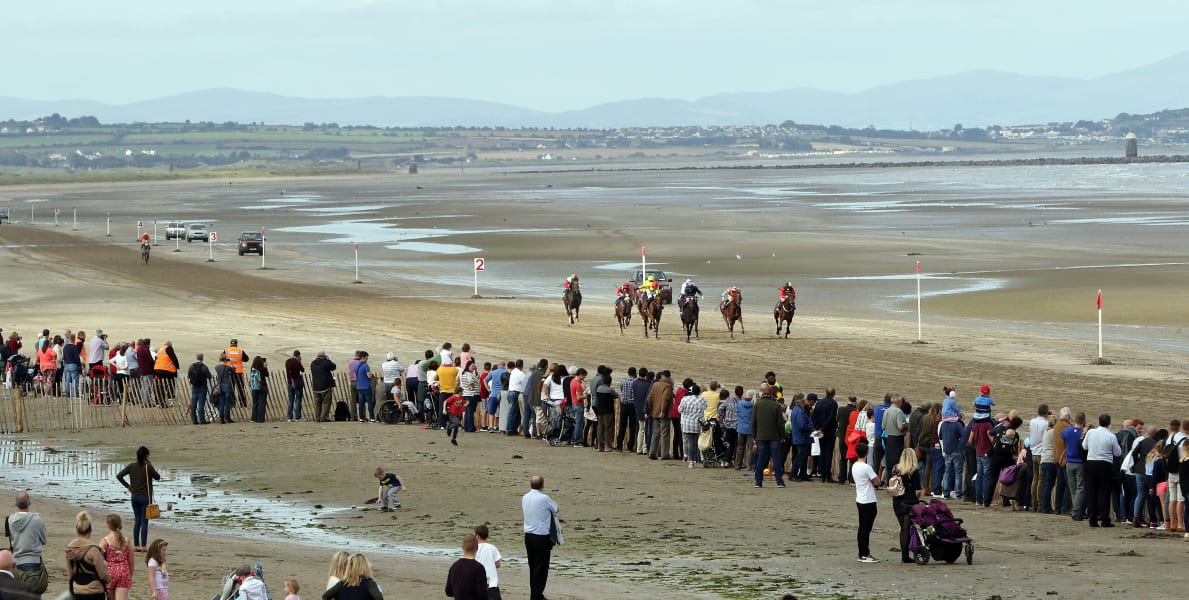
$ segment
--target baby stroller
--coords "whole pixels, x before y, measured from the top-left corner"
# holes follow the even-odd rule
[[[438,398],[439,394],[436,383],[433,388],[428,390],[423,402],[424,417],[425,423],[429,424],[430,428],[435,430],[441,428],[438,418]]]
[[[930,559],[943,560],[947,563],[953,563],[965,553],[967,564],[972,564],[974,547],[972,540],[962,526],[963,519],[955,519],[947,505],[939,499],[934,499],[928,504],[917,504],[912,507],[910,539],[909,549],[918,565],[926,565]]]
[[[565,414],[558,408],[550,407],[552,434],[547,436],[546,438],[551,446],[561,446],[569,443],[572,439],[576,423],[574,418]]]
[[[220,592],[213,596],[210,600],[233,600],[238,597],[240,583],[237,575],[234,569],[223,579],[223,585]],[[251,571],[264,583],[263,567],[261,562],[256,562]],[[273,600],[273,595],[265,582],[265,590],[266,596],[269,600]]]
[[[27,395],[31,392],[34,385],[34,376],[35,369],[30,366],[28,358],[20,354],[15,354],[9,357],[8,362],[10,368],[9,381],[13,389],[20,389],[23,393]]]
[[[112,397],[111,388],[109,384],[109,372],[103,365],[97,364],[92,366],[89,372],[90,382],[90,400],[92,404],[99,405],[110,405],[112,402]]]
[[[722,431],[718,419],[712,418],[701,422],[702,432],[699,436],[698,445],[701,455],[704,468],[725,467],[732,465],[726,456],[726,450],[722,438]]]

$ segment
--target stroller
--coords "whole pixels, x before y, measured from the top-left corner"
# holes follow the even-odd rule
[[[702,432],[699,436],[698,446],[701,454],[702,461],[704,468],[727,467],[732,464],[726,455],[726,449],[722,437],[722,431],[718,419],[712,418],[701,422]]]
[[[31,393],[34,386],[35,368],[31,367],[28,358],[21,354],[15,354],[9,357],[8,362],[10,369],[8,382],[13,389],[20,389],[23,393],[27,395]]]
[[[233,600],[238,597],[240,582],[234,569],[228,575],[224,577],[221,591],[212,597],[211,600]],[[256,562],[252,568],[252,572],[264,583],[263,567],[261,562]],[[268,600],[273,600],[273,594],[265,582],[265,592]]]
[[[91,404],[100,405],[108,405],[112,404],[112,391],[109,382],[109,373],[107,368],[100,364],[96,364],[89,370],[90,384],[90,398]]]
[[[955,519],[947,505],[939,499],[934,499],[928,504],[916,504],[912,508],[909,549],[918,565],[926,565],[931,559],[953,563],[965,553],[967,564],[972,564],[974,547],[972,540],[962,526],[963,519]]]
[[[571,442],[576,424],[575,419],[566,414],[558,407],[550,407],[549,431],[542,434],[551,446],[562,446]]]

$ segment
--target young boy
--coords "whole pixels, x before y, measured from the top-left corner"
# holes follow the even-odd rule
[[[856,460],[852,468],[852,477],[856,485],[856,502],[859,516],[857,539],[860,563],[875,563],[879,561],[871,557],[869,542],[871,532],[877,513],[877,501],[875,488],[881,484],[880,479],[873,469],[867,464],[868,444],[861,442],[856,445]]]
[[[484,566],[488,585],[488,600],[501,600],[499,584],[498,570],[502,563],[502,556],[496,547],[488,542],[489,532],[489,527],[485,524],[476,527],[474,531],[478,542],[478,546],[474,558]]]
[[[407,487],[399,476],[392,473],[386,472],[384,468],[377,468],[375,472],[375,477],[380,481],[377,501],[381,504],[381,511],[388,512],[392,510],[401,508],[401,504],[397,498],[397,494],[403,490],[407,491]],[[393,505],[389,509],[389,503]]]
[[[457,436],[462,422],[462,418],[465,413],[467,401],[461,395],[453,394],[445,401],[445,408],[448,418],[448,424],[446,429],[447,435],[451,436],[451,443],[457,447]]]

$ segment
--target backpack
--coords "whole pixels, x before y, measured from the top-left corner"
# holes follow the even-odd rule
[[[1009,430],[1005,429],[995,438],[992,444],[992,453],[998,453],[1009,454],[1013,453],[1015,446],[1014,441],[1016,440],[1007,437],[1006,432]]]
[[[334,420],[337,422],[348,421],[350,418],[350,409],[345,401],[337,401],[334,413]]]
[[[1165,445],[1162,450],[1161,455],[1166,466],[1171,465],[1176,465],[1179,473],[1180,455],[1179,448],[1185,443],[1186,439],[1182,438],[1181,440],[1175,443],[1170,443]],[[1169,472],[1173,472],[1173,468],[1169,468]]]
[[[887,483],[887,488],[888,495],[894,498],[902,496],[905,494],[905,487],[902,478],[899,474],[894,474],[889,479]]]
[[[250,374],[249,379],[249,388],[254,391],[262,389],[262,382],[263,382],[261,373],[257,370],[253,369]]]
[[[94,565],[83,560],[69,561],[74,568],[74,574],[69,581],[69,588],[72,595],[74,594],[74,585],[85,586],[99,580],[97,569]],[[98,548],[97,545],[92,547]]]
[[[202,380],[200,375],[202,363],[194,362],[188,370],[187,378],[192,387],[202,387],[206,382]]]

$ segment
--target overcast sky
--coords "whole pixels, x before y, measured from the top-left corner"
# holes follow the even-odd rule
[[[5,0],[0,39],[4,65],[0,95],[44,100],[89,99],[119,104],[219,86],[305,97],[445,96],[502,102],[548,111],[578,109],[609,101],[646,97],[693,99],[725,92],[771,91],[802,86],[849,93],[884,84],[980,69],[1088,78],[1147,64],[1189,49],[1189,1],[1173,0],[1123,2],[1095,0],[128,0]]]

